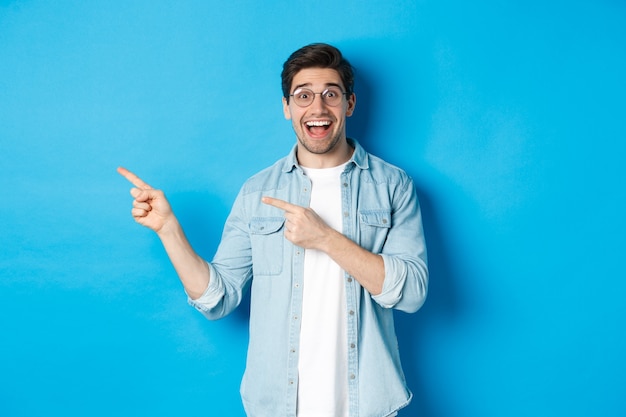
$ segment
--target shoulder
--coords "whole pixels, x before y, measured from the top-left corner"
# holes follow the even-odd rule
[[[285,157],[280,159],[270,166],[258,172],[247,179],[242,186],[241,193],[245,195],[246,194],[261,192],[282,187],[282,183],[286,181],[286,177],[290,172],[289,167],[289,157]]]
[[[368,153],[368,169],[364,170],[365,177],[378,184],[386,184],[407,185],[412,184],[412,180],[405,170],[395,165],[388,162],[377,156]]]
[[[404,170],[390,163],[375,155],[368,152],[361,146],[359,142],[353,139],[348,139],[355,149],[352,160],[360,173],[361,180],[379,185],[389,184],[390,185],[407,184],[412,183],[412,180]]]

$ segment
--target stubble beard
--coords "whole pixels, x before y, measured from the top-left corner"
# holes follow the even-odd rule
[[[313,140],[309,140],[306,136],[306,132],[304,131],[297,135],[299,143],[309,152],[313,154],[320,155],[328,153],[335,149],[338,145],[343,136],[343,131],[336,132],[329,142],[325,141],[317,142]]]
[[[321,143],[319,144],[314,144],[310,143],[303,138],[299,137],[298,139],[301,145],[310,153],[319,155],[328,153],[334,149],[337,145],[339,141],[341,135],[336,135],[330,143],[325,144]],[[314,145],[319,145],[315,147]]]

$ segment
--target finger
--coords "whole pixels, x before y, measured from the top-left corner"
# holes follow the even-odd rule
[[[133,207],[139,209],[143,210],[147,212],[148,212],[152,210],[152,206],[149,204],[144,202],[140,202],[136,200],[134,200],[133,203]]]
[[[145,210],[141,208],[132,208],[131,213],[134,218],[138,218],[145,217],[148,215],[149,211]]]
[[[135,199],[136,202],[146,202],[150,200],[154,200],[159,198],[160,194],[161,194],[159,190],[149,189],[132,188],[130,191],[131,196]]]
[[[299,208],[299,206],[286,202],[286,201],[270,197],[264,196],[261,201],[265,204],[278,208],[287,212],[292,211],[298,208]]]
[[[117,167],[117,172],[124,177],[130,182],[137,187],[141,189],[153,189],[150,185],[146,183],[136,175],[130,171],[125,168],[121,167]]]

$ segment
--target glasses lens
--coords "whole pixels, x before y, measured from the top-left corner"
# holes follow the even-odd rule
[[[322,95],[323,99],[326,104],[330,106],[336,106],[340,104],[343,95],[342,91],[337,88],[332,87],[327,89],[322,93]]]
[[[309,105],[313,102],[315,95],[311,90],[304,88],[300,88],[294,91],[293,96],[295,103],[299,106],[305,107]]]

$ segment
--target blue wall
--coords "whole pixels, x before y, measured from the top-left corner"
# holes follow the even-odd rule
[[[183,291],[155,235],[132,222],[127,182],[114,171],[122,164],[166,191],[193,244],[203,256],[211,258],[238,186],[249,176],[285,154],[295,141],[281,110],[279,76],[282,63],[295,48],[322,40],[338,45],[357,67],[357,110],[348,132],[374,153],[406,169],[416,179],[424,213],[431,265],[431,293],[425,307],[415,315],[397,314],[402,357],[415,400],[401,415],[431,417],[626,416],[626,275],[621,261],[625,249],[626,75],[626,4],[619,0],[555,2],[535,1],[319,1],[315,2],[199,1],[1,1],[0,11],[0,416],[104,416],[243,415],[238,393],[247,344],[246,308],[223,320],[210,323],[187,305]]]

